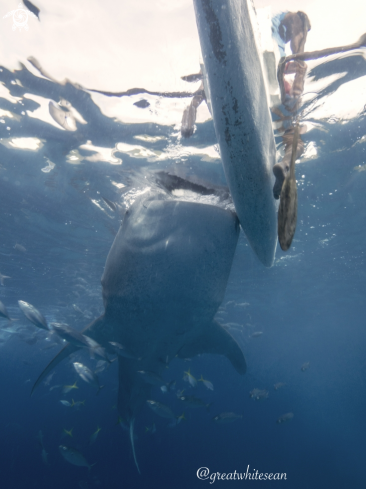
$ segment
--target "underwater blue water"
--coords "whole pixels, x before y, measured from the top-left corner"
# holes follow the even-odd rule
[[[30,324],[22,314],[16,301],[25,300],[42,312],[48,321],[66,322],[80,331],[103,312],[100,278],[121,218],[101,198],[129,206],[137,194],[152,184],[152,171],[165,170],[219,185],[227,184],[218,154],[211,148],[217,143],[212,119],[203,117],[190,140],[180,138],[181,112],[191,99],[180,90],[171,96],[154,89],[149,93],[98,94],[78,84],[78,80],[62,83],[44,76],[28,63],[13,69],[1,60],[0,127],[0,273],[8,277],[0,287],[0,297],[20,331],[13,334],[0,331],[0,420],[0,478],[2,488],[173,488],[180,489],[214,486],[259,485],[260,481],[221,481],[198,480],[196,473],[201,466],[220,473],[252,471],[286,473],[287,480],[260,482],[265,487],[357,489],[364,487],[366,384],[365,323],[366,266],[365,262],[366,220],[366,99],[360,99],[358,112],[349,118],[335,117],[320,117],[315,114],[331,95],[366,76],[365,48],[309,63],[305,92],[300,118],[309,128],[302,136],[307,149],[317,147],[316,153],[302,158],[296,169],[298,182],[298,224],[291,249],[285,253],[278,247],[273,268],[263,268],[241,232],[225,297],[216,319],[230,330],[243,349],[248,368],[245,376],[239,376],[224,357],[203,354],[188,361],[174,359],[163,374],[165,381],[176,380],[175,389],[165,394],[155,387],[153,398],[170,406],[178,416],[185,412],[186,420],[173,427],[146,407],[135,421],[135,449],[142,475],[136,472],[128,432],[119,426],[117,408],[118,375],[116,362],[98,375],[104,388],[96,397],[94,388],[79,380],[69,360],[57,366],[49,385],[42,384],[31,398],[29,394],[38,376],[61,347],[51,347],[45,333]],[[48,116],[33,116],[43,103],[64,104],[65,99],[87,124],[76,122],[76,130],[65,130]],[[58,452],[60,443],[76,447],[93,466],[90,470],[67,463]],[[138,115],[125,122],[100,108],[121,101],[131,111],[150,111],[156,119]],[[182,389],[211,404],[209,409],[183,409],[175,393]],[[188,369],[198,379],[202,376],[214,384],[213,392],[200,383],[194,390],[183,378]],[[233,423],[217,424],[211,418],[228,410],[243,416]],[[77,352],[73,358],[95,369],[96,362],[85,352]],[[248,394],[255,388],[269,390],[268,398],[257,402]],[[78,410],[62,405],[59,400],[86,401]],[[43,462],[38,437],[41,430],[49,464]],[[288,411],[294,414],[292,421],[278,425],[277,419]],[[79,388],[63,395],[62,386],[77,382]],[[89,445],[89,438],[98,427],[102,428],[95,443]],[[173,122],[165,122],[172,108],[179,114]],[[132,104],[143,98],[151,107],[139,108]],[[277,149],[282,149],[281,132],[275,129]],[[8,320],[0,318],[0,328],[10,328]],[[286,385],[277,391],[273,387],[278,381]],[[188,86],[187,92],[193,93],[200,85]],[[319,80],[323,83],[317,91],[311,88]],[[62,432],[74,428],[72,438]],[[308,361],[310,367],[302,372],[301,368]],[[155,422],[156,432],[147,431]]]

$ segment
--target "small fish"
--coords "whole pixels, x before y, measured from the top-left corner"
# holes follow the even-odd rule
[[[190,396],[184,395],[179,397],[179,399],[187,405],[187,407],[192,408],[198,408],[205,407],[208,412],[212,403],[206,403],[200,399],[194,396]]]
[[[196,387],[197,383],[197,381],[195,377],[190,373],[190,369],[188,369],[188,371],[183,373],[185,374],[183,378],[186,382],[189,382],[192,387]]]
[[[80,308],[80,307],[75,304],[73,304],[73,307],[75,311],[80,313],[80,314],[84,315],[84,313]]]
[[[282,382],[277,382],[279,383],[274,384],[274,389],[277,390],[285,386],[286,384]]]
[[[162,417],[172,419],[177,419],[177,418],[169,407],[159,402],[152,400],[148,400],[146,401],[149,407],[157,414]]]
[[[81,405],[85,406],[85,400],[83,401],[74,401],[74,399],[72,399],[72,403],[71,407],[73,407],[77,410],[79,410],[79,409]]]
[[[174,380],[160,387],[161,391],[165,393],[175,389],[175,384],[176,382]]]
[[[56,332],[59,337],[68,342],[78,347],[82,348],[86,348],[90,349],[91,355],[96,354],[104,359],[109,362],[106,355],[104,348],[91,338],[70,327],[69,325],[62,323],[51,323],[52,330]]]
[[[4,279],[10,279],[11,277],[3,275],[0,273],[0,281],[1,285],[5,286],[4,285]]]
[[[13,326],[9,327],[2,328],[1,327],[0,332],[4,333],[13,334],[18,334],[19,332],[19,330]],[[25,362],[24,360],[23,363]]]
[[[27,318],[30,321],[36,326],[42,329],[49,330],[47,322],[43,315],[33,306],[30,304],[24,301],[19,300],[18,302],[19,306],[23,313]]]
[[[17,243],[16,243],[13,248],[16,250],[21,252],[24,253],[27,251],[25,247]]]
[[[207,389],[212,390],[213,392],[214,388],[213,385],[210,381],[203,379],[203,377],[201,373],[201,377],[198,381],[204,382],[203,383]]]
[[[59,447],[59,451],[66,461],[74,465],[79,466],[87,467],[90,470],[92,466],[93,465],[89,465],[84,456],[79,451],[74,448],[65,446],[64,445],[60,445]]]
[[[301,370],[304,371],[306,371],[309,367],[310,366],[310,362],[306,362],[301,366]]]
[[[178,424],[183,420],[185,420],[186,422],[185,413],[181,413],[183,414],[177,417],[177,424]]]
[[[263,400],[268,398],[269,394],[270,393],[266,390],[261,390],[256,388],[251,391],[250,392],[250,397],[255,399],[256,400]]]
[[[90,437],[89,444],[91,444],[95,443],[96,440],[100,431],[101,431],[101,428],[99,427],[97,427],[97,429]]]
[[[168,424],[168,427],[173,428],[177,426],[182,420],[186,421],[185,414],[184,412],[183,414],[177,417]]]
[[[64,385],[62,391],[65,394],[69,392],[74,389],[78,389],[79,387],[77,385],[77,381],[72,385]]]
[[[72,428],[69,430],[63,429],[63,433],[71,437],[73,437],[72,430],[73,432],[73,428]]]
[[[56,372],[52,372],[51,374],[47,376],[44,382],[43,382],[45,386],[49,386],[52,379],[55,373]]]
[[[278,237],[282,251],[287,251],[290,247],[295,233],[297,220],[297,190],[295,172],[295,163],[297,151],[297,147],[299,136],[299,125],[296,124],[293,137],[292,152],[290,166],[290,170],[283,183],[280,196],[280,201],[278,213]]]
[[[11,319],[8,313],[6,306],[0,301],[0,317],[2,317],[8,319],[10,322],[11,320]]]
[[[85,335],[83,335],[86,341],[91,356],[93,359],[95,354],[96,355],[100,357],[109,364],[112,363],[109,359],[104,348],[101,345],[91,338]]]
[[[74,362],[73,365],[75,369],[78,374],[84,381],[97,388],[97,395],[99,392],[104,386],[100,386],[98,377],[89,368],[82,364],[78,362]]]
[[[95,374],[97,374],[103,372],[107,366],[108,365],[109,365],[107,361],[103,360],[99,360],[97,363],[95,370],[94,369]]]
[[[214,417],[213,420],[214,421],[218,423],[228,423],[233,422],[237,420],[242,418],[242,415],[239,415],[232,412],[224,412]]]
[[[116,354],[123,357],[138,360],[140,360],[140,358],[139,358],[126,348],[119,343],[115,342],[109,342],[110,344],[113,348]]]
[[[261,331],[256,331],[258,332],[253,332],[251,336],[251,338],[254,338],[259,337],[263,335],[263,332]]]
[[[53,322],[49,325],[55,333],[61,338],[66,341],[78,347],[83,348],[87,346],[85,339],[83,334],[75,330],[66,324]]]
[[[60,400],[60,404],[61,402],[64,406],[68,407],[72,407],[72,405],[69,401],[65,400]]]
[[[277,419],[277,423],[280,424],[293,419],[294,415],[291,411],[290,413],[287,413],[281,416]]]

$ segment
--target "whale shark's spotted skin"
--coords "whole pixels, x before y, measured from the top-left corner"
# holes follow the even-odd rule
[[[118,356],[119,375],[118,409],[120,417],[130,424],[133,442],[133,426],[136,415],[151,397],[151,384],[147,383],[139,372],[146,371],[161,375],[166,366],[160,359],[167,359],[166,364],[175,357],[186,358],[203,353],[213,353],[225,355],[241,375],[246,372],[246,364],[242,351],[232,336],[213,319],[223,299],[239,235],[239,221],[234,213],[215,206],[167,199],[162,196],[151,193],[142,195],[127,211],[108,255],[102,279],[105,312],[82,332],[96,341],[109,352],[113,352],[110,342],[117,342],[135,353],[136,359]],[[76,345],[68,344],[49,364],[34,385],[33,391],[59,362],[78,349]]]

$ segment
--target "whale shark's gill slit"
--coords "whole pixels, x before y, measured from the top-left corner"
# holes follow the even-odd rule
[[[140,474],[141,474],[137,460],[135,451],[134,442],[134,426],[135,418],[132,418],[131,422],[130,423],[130,431],[129,429],[130,434],[130,438],[135,464],[139,473]]]

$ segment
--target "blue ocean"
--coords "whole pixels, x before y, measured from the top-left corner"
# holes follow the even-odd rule
[[[326,0],[254,0],[261,36],[277,49],[274,30],[290,11],[283,46],[288,59],[280,86],[273,81],[269,103],[277,163],[283,161],[296,123],[300,133],[296,158],[297,229],[287,252],[277,244],[271,266],[264,266],[237,219],[232,185],[225,176],[220,138],[215,129],[215,98],[209,99],[207,84],[211,83],[196,23],[200,4],[208,20],[214,0],[106,0],[2,1],[1,5],[0,60],[0,388],[0,487],[6,489],[173,489],[216,487],[254,487],[301,489],[360,489],[364,487],[366,412],[365,302],[366,284],[366,43],[356,43],[364,33],[365,5],[353,0],[344,5]],[[240,0],[221,0],[224,13]],[[218,16],[212,36],[219,35],[222,19]],[[296,21],[305,27],[296,38]],[[224,49],[224,40],[210,39]],[[322,51],[322,55],[295,56]]]

